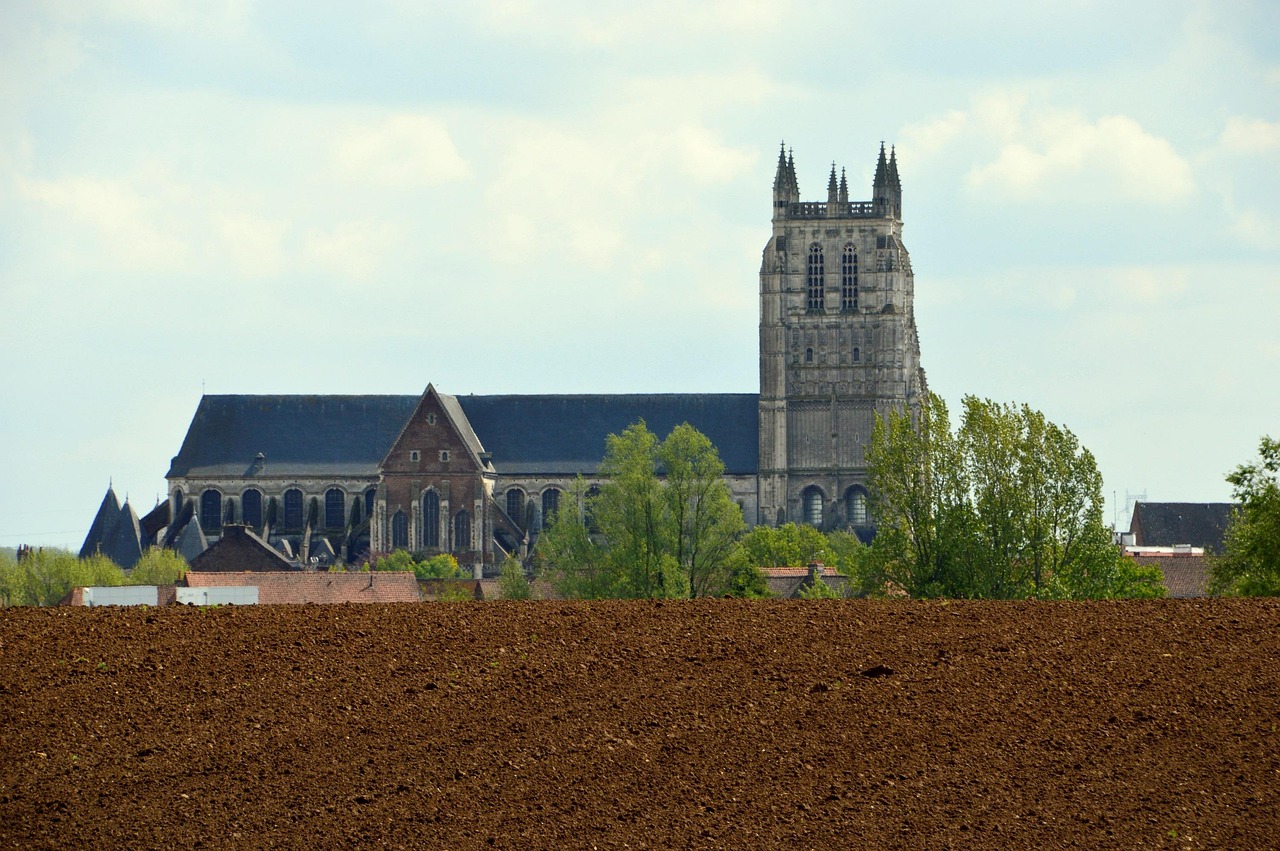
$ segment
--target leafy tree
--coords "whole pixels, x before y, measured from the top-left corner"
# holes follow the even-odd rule
[[[531,599],[532,595],[531,585],[525,574],[523,565],[519,559],[509,555],[504,561],[500,569],[499,586],[503,599],[522,600]]]
[[[81,559],[64,550],[44,548],[32,552],[21,560],[0,559],[0,601],[5,605],[53,605],[62,599],[72,588],[82,586],[119,586],[125,584],[125,572],[117,565],[100,554]]]
[[[952,433],[945,403],[931,395],[916,421],[899,411],[876,423],[868,453],[869,477],[879,524],[877,537],[864,564],[864,582],[899,585],[912,595],[986,598],[1162,596],[1159,572],[1138,567],[1115,547],[1102,520],[1102,480],[1093,456],[1069,430],[1050,422],[1034,409],[965,397],[961,426]]]
[[[677,427],[661,442],[641,421],[608,438],[600,472],[605,481],[596,493],[585,491],[580,481],[538,541],[538,555],[547,565],[559,592],[576,597],[679,597],[721,594],[728,590],[735,542],[743,527],[741,513],[723,480],[724,467],[712,443],[687,423]]]
[[[837,599],[841,596],[824,581],[820,579],[815,579],[812,583],[803,588],[797,595],[799,599]]]
[[[825,536],[813,526],[788,523],[780,527],[756,526],[740,539],[739,545],[750,564],[760,567],[804,566],[812,562],[835,565],[838,557]]]
[[[173,550],[150,546],[135,565],[128,578],[129,583],[135,585],[173,585],[186,574],[188,567],[186,560],[179,554]]]
[[[462,576],[459,564],[453,555],[445,553],[427,557],[421,553],[412,553],[403,549],[398,549],[392,552],[371,559],[372,570],[379,571],[412,572],[418,580],[441,579],[454,579]]]
[[[1280,442],[1265,436],[1260,439],[1259,459],[1239,466],[1226,479],[1233,487],[1233,497],[1238,503],[1226,532],[1224,554],[1211,561],[1212,579],[1210,588],[1213,593],[1255,596],[1280,596]]]

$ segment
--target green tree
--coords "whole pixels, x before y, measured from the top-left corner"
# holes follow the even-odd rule
[[[65,550],[42,548],[19,560],[0,559],[0,600],[5,605],[55,605],[74,587],[89,586],[119,586],[125,584],[125,574],[118,565],[101,555],[80,559]]]
[[[778,527],[756,526],[740,538],[738,544],[750,564],[759,567],[805,566],[812,562],[835,565],[838,558],[826,536],[813,526],[790,523]]]
[[[527,600],[532,598],[532,587],[525,573],[523,565],[519,559],[513,556],[508,556],[504,561],[500,569],[499,586],[503,599]]]
[[[141,557],[128,576],[129,583],[135,585],[173,585],[185,575],[189,567],[185,559],[175,551],[158,547],[150,547]]]
[[[560,592],[574,597],[680,597],[724,594],[730,587],[734,542],[744,526],[740,512],[723,480],[723,466],[711,441],[687,424],[676,427],[662,442],[641,421],[608,438],[600,472],[605,480],[597,493],[586,492],[579,481],[570,499],[562,501],[560,511],[539,538],[537,554]]]
[[[1212,576],[1210,590],[1216,594],[1233,594],[1251,596],[1280,596],[1280,442],[1265,436],[1260,439],[1259,459],[1239,466],[1226,478],[1233,488],[1233,496],[1238,504],[1226,532],[1224,554],[1211,559]]]
[[[890,582],[912,595],[986,598],[1162,596],[1158,572],[1139,568],[1116,548],[1102,520],[1102,480],[1093,456],[1069,430],[1047,421],[1041,413],[1030,408],[965,397],[961,424],[953,434],[944,402],[932,395],[916,420],[898,411],[876,424],[868,454],[869,476],[879,528],[863,573],[871,581]]]

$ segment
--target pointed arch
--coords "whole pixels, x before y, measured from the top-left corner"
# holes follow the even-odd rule
[[[561,491],[558,488],[552,487],[544,491],[541,496],[542,524],[544,528],[553,524],[555,520],[555,516],[559,509]]]
[[[243,492],[241,498],[241,513],[243,522],[252,527],[259,528],[263,525],[262,521],[263,497],[262,491],[251,487]]]
[[[824,521],[825,496],[822,490],[815,485],[811,485],[802,492],[802,510],[804,523],[821,529]]]
[[[283,526],[288,529],[300,529],[303,525],[303,492],[297,488],[290,488],[283,493],[284,512]]]
[[[400,509],[393,515],[391,525],[391,545],[392,549],[407,549],[409,545],[408,524],[408,517],[404,510]]]
[[[823,247],[818,243],[813,243],[810,247],[807,265],[807,310],[812,311],[822,311],[825,307],[825,283]]]
[[[847,490],[844,497],[846,518],[850,525],[857,527],[865,527],[870,525],[869,500],[867,491],[860,486],[854,485]]]
[[[429,549],[438,549],[440,545],[440,501],[439,494],[433,489],[428,489],[422,496],[423,540],[423,547]]]
[[[204,531],[208,533],[217,533],[222,527],[223,508],[221,492],[214,488],[210,488],[202,491],[200,505],[200,522]]]
[[[856,311],[858,307],[858,259],[854,245],[850,243],[845,246],[841,260],[841,311]]]
[[[465,508],[455,514],[453,520],[453,551],[458,552],[471,550],[471,523],[470,514]]]
[[[518,525],[522,525],[523,515],[524,515],[525,493],[520,487],[512,487],[506,491],[505,500],[506,512],[509,518]]]
[[[328,529],[343,529],[346,519],[345,501],[346,496],[343,490],[335,486],[325,491],[324,526]]]

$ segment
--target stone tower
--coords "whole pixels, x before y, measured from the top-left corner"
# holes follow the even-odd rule
[[[782,147],[773,186],[772,236],[764,250],[760,279],[759,523],[806,522],[824,529],[847,528],[868,531],[872,524],[867,508],[865,452],[877,413],[884,417],[893,408],[917,411],[927,391],[913,310],[913,278],[909,256],[902,239],[902,197],[895,152],[887,156],[881,144],[870,201],[850,201],[844,170],[832,165],[825,202],[801,201],[793,157]]]

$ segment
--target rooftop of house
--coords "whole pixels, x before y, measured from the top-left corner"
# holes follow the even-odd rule
[[[192,572],[186,575],[187,587],[219,587],[252,585],[259,589],[259,604],[293,604],[386,603],[421,602],[421,596],[416,578],[412,573],[402,572],[321,573],[303,572]]]

